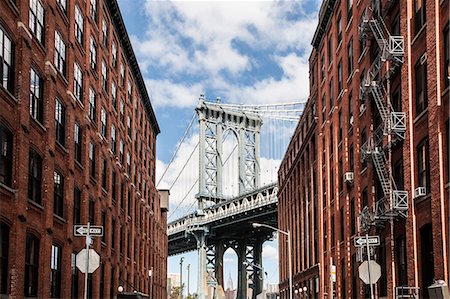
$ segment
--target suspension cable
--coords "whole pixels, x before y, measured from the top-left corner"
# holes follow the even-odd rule
[[[198,147],[199,146],[199,142],[197,142],[196,146],[195,146],[186,162],[185,163],[175,179],[172,183],[169,189],[170,191],[172,188],[175,184],[183,172],[194,153]]]
[[[185,131],[183,136],[181,140],[171,158],[167,166],[162,175],[158,181],[156,187],[157,188],[164,177],[169,168],[174,160],[178,152],[191,127],[196,117],[195,114],[194,114],[186,130]]]

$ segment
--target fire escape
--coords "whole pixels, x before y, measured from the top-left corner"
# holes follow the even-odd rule
[[[382,226],[385,221],[407,216],[408,202],[408,193],[403,190],[398,190],[393,176],[390,162],[386,156],[396,144],[404,140],[406,129],[406,112],[394,111],[386,89],[389,83],[390,75],[394,73],[403,62],[404,50],[404,38],[400,36],[394,36],[390,34],[379,12],[378,1],[374,0],[363,15],[359,30],[360,39],[375,40],[379,48],[378,54],[363,78],[360,87],[360,98],[363,106],[367,97],[375,103],[381,118],[381,124],[361,147],[361,160],[371,159],[380,182],[384,197],[376,202],[372,209],[366,206],[360,214],[360,227],[362,231],[366,231],[372,226]]]

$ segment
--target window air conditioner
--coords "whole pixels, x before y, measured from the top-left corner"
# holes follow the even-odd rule
[[[426,195],[426,188],[424,187],[417,187],[414,192],[414,198],[416,198],[421,197]]]

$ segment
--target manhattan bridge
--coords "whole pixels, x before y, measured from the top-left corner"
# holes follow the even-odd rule
[[[274,227],[278,227],[277,206],[277,171],[282,158],[303,110],[305,102],[261,105],[222,104],[219,98],[214,102],[209,101],[201,94],[192,119],[177,146],[175,152],[158,182],[158,188],[164,183],[170,191],[172,205],[168,221],[168,238],[169,256],[192,251],[198,251],[198,283],[197,290],[198,298],[203,299],[213,296],[219,298],[224,289],[223,260],[224,252],[230,248],[235,251],[238,259],[237,298],[246,298],[250,289],[253,299],[263,290],[262,246],[264,242],[273,238],[274,231],[264,227],[254,227],[252,223],[260,223]]]

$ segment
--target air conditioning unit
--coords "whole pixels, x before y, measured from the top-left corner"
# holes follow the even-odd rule
[[[344,174],[344,178],[345,182],[349,183],[353,183],[354,179],[354,173],[352,172],[347,172]]]
[[[350,125],[353,125],[354,121],[354,119],[353,115],[352,115],[349,120]]]
[[[416,198],[421,197],[426,195],[426,188],[424,187],[417,187],[414,192],[414,198]]]

